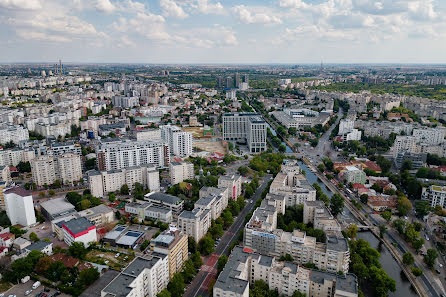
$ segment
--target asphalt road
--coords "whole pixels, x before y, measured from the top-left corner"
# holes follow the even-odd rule
[[[265,175],[263,178],[263,182],[252,197],[252,203],[247,202],[245,207],[237,217],[233,224],[224,234],[221,238],[219,243],[215,249],[214,253],[204,259],[204,263],[199,272],[188,287],[183,296],[186,297],[194,297],[201,296],[205,297],[210,295],[207,289],[210,283],[215,277],[217,271],[216,267],[218,258],[222,255],[228,253],[229,247],[233,241],[237,240],[239,231],[243,229],[245,224],[244,223],[246,215],[253,210],[256,202],[260,197],[263,191],[271,179],[272,175]]]

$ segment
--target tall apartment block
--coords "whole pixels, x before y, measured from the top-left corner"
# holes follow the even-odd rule
[[[235,141],[241,143],[247,143],[250,153],[260,153],[266,151],[267,147],[266,143],[267,131],[267,125],[259,113],[227,113],[223,115],[223,139],[229,141]]]

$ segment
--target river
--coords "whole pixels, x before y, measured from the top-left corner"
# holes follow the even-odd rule
[[[293,151],[283,140],[282,143],[286,148],[286,151],[284,152],[289,153],[293,153]],[[277,132],[270,126],[268,122],[266,122],[267,128],[269,128],[271,132],[274,136],[277,136]]]
[[[417,297],[418,295],[412,287],[410,282],[388,250],[385,246],[381,245],[379,240],[369,231],[367,232],[358,232],[358,237],[363,239],[370,243],[371,246],[379,251],[381,255],[380,260],[382,267],[387,273],[391,277],[396,281],[396,291],[387,295],[393,297],[401,296],[408,297]],[[315,183],[315,182],[319,184],[325,194],[330,197],[334,194],[325,186],[325,184],[318,180],[317,176],[303,163],[299,161],[299,165],[306,173],[306,177],[311,184]],[[348,209],[345,207],[342,215],[340,215],[340,219],[349,222],[356,223],[358,222]],[[361,288],[366,296],[370,297],[374,296],[369,288]]]

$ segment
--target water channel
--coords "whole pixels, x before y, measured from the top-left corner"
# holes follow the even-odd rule
[[[381,255],[380,260],[382,267],[387,273],[391,277],[396,281],[396,292],[390,293],[387,296],[394,297],[400,296],[409,297],[416,297],[418,296],[412,287],[410,282],[388,250],[385,246],[381,245],[379,240],[370,232],[359,232],[357,236],[369,242],[371,246],[379,251]],[[303,162],[299,162],[299,166],[306,172],[306,177],[311,184],[318,183],[325,194],[331,197],[333,194],[317,177]],[[346,207],[344,207],[344,211],[342,215],[340,215],[340,219],[348,222],[359,223],[356,219]],[[366,296],[373,296],[371,289],[363,290],[363,291]]]
[[[288,153],[292,153],[293,151],[286,143],[282,141],[282,144],[286,147],[286,151],[284,152]],[[269,128],[271,132],[274,136],[277,136],[277,132],[269,125],[270,124],[266,122],[267,128]]]

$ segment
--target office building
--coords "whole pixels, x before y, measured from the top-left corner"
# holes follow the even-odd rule
[[[193,179],[194,177],[194,166],[193,164],[189,162],[184,161],[182,162],[171,162],[169,165],[169,175],[171,184],[174,185],[184,181],[184,180]]]
[[[167,287],[169,280],[169,263],[168,256],[158,253],[154,253],[143,257],[137,257],[116,277],[104,288],[101,291],[100,297],[107,297],[111,296],[122,297],[156,297],[159,292]]]
[[[67,216],[71,214],[76,213],[75,206],[70,203],[64,198],[53,198],[55,199],[50,199],[47,201],[41,203],[40,205],[42,214],[49,220],[51,221],[58,218]]]
[[[111,223],[115,220],[115,217],[113,209],[104,204],[100,204],[100,205],[80,211],[78,214],[80,217],[84,217],[91,222],[97,226],[99,226]]]
[[[174,274],[182,271],[183,266],[184,262],[188,259],[188,239],[187,235],[177,230],[167,230],[151,240],[150,245],[150,250],[154,252],[167,255],[169,260],[169,279],[173,279],[172,278]]]
[[[112,141],[110,142],[101,142],[96,148],[98,167],[100,171],[118,170],[131,167],[149,164],[153,164],[157,167],[166,167],[169,163],[170,159],[169,144],[159,141],[156,142],[152,141]]]
[[[128,227],[124,225],[116,225],[114,229],[107,233],[102,240],[107,243],[108,243],[112,246],[115,246],[128,249],[133,249],[137,244],[142,243],[145,239],[145,232],[133,227]]]
[[[335,273],[307,269],[294,263],[277,261],[275,258],[266,255],[254,253],[249,249],[236,246],[233,250],[224,269],[220,274],[213,288],[213,297],[220,297],[230,296],[237,297],[249,297],[249,287],[259,280],[265,281],[270,290],[275,290],[281,296],[292,296],[294,292],[298,291],[309,297],[358,297],[358,282],[356,276],[352,274],[339,275]]]
[[[5,189],[3,193],[5,202],[5,206],[7,215],[10,220],[12,225],[16,225],[29,226],[35,224],[36,220],[33,199],[31,192],[27,191],[20,187],[12,187],[14,188]]]
[[[235,174],[233,175],[228,175],[220,176],[218,180],[218,187],[221,188],[228,188],[229,190],[229,198],[235,200],[239,197],[241,196],[242,188],[242,177],[239,175]]]
[[[223,139],[227,141],[233,141],[240,143],[247,144],[248,148],[251,153],[259,153],[264,151],[267,149],[266,142],[266,123],[258,113],[227,113],[223,115]]]
[[[89,247],[90,243],[98,241],[97,237],[96,226],[85,217],[80,217],[82,218],[77,218],[66,221],[62,223],[62,227],[63,231],[64,241],[67,245],[71,246],[73,242],[79,242],[83,243],[85,247]]]

